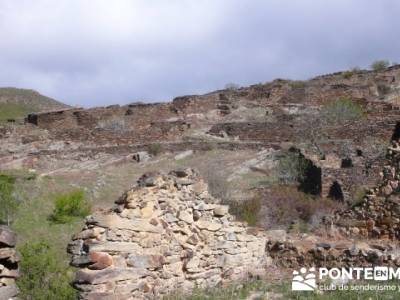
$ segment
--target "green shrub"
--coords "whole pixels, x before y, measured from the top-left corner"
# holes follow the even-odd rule
[[[90,206],[89,202],[85,200],[84,191],[78,190],[67,194],[61,195],[56,198],[55,203],[55,207],[53,213],[49,219],[55,223],[67,223],[71,222],[74,218],[79,217],[83,217],[87,216],[90,212]]]
[[[386,69],[390,66],[390,62],[387,60],[376,60],[378,61],[374,61],[371,65],[371,68],[375,71],[382,71]]]
[[[19,296],[21,299],[32,300],[48,300],[57,299],[70,300],[77,299],[76,291],[69,284],[72,278],[69,271],[59,259],[59,255],[57,253],[48,243],[41,241],[37,242],[27,243],[20,248],[21,259],[20,266],[21,275],[17,282],[20,292]]]
[[[16,198],[14,194],[15,190],[15,178],[7,175],[0,175],[0,208],[1,206],[0,213],[0,223],[6,223],[10,225],[12,218],[16,212],[18,207],[18,203]]]
[[[161,154],[162,150],[162,145],[158,143],[153,144],[149,145],[148,150],[149,154],[150,154],[154,156],[159,156],[157,155]]]
[[[354,102],[351,98],[345,97],[341,97],[335,101],[325,105],[322,109],[322,117],[329,123],[335,125],[339,125],[345,123],[349,121],[354,121],[358,120],[362,118],[364,114],[363,108],[358,104]]]

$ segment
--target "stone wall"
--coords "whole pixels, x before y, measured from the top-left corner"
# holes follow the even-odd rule
[[[14,233],[6,226],[0,226],[0,298],[5,300],[11,299],[17,295],[18,291],[15,281],[19,274],[18,264],[19,258],[14,247],[16,243],[16,237]]]
[[[220,205],[208,192],[207,186],[194,171],[190,169],[182,171],[174,171],[168,174],[148,174],[141,177],[137,186],[127,192],[116,202],[116,206],[110,211],[99,212],[87,218],[85,228],[74,237],[67,250],[72,254],[71,264],[80,267],[74,285],[79,290],[82,299],[159,299],[163,295],[178,289],[189,291],[196,287],[211,287],[223,282],[243,279],[251,275],[258,275],[264,273],[266,238],[263,233],[240,222],[236,222],[233,216],[228,213],[228,206]]]
[[[319,236],[303,234],[301,237],[291,236],[286,236],[285,232],[274,233],[270,232],[267,244],[267,251],[271,260],[282,270],[286,268],[298,270],[303,267],[324,267],[328,268],[386,266],[400,266],[400,258],[399,245],[390,241],[384,242],[376,240],[358,240],[332,237],[324,238]]]

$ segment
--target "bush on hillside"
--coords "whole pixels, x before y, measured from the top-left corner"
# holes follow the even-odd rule
[[[247,222],[249,226],[255,226],[258,224],[259,220],[259,214],[261,209],[261,205],[262,203],[260,198],[259,197],[255,197],[241,201],[237,201],[232,203],[227,203],[230,204],[230,213],[236,216],[239,220]]]
[[[82,190],[78,190],[70,193],[58,196],[55,200],[55,207],[53,213],[49,219],[55,223],[67,223],[71,222],[74,218],[79,217],[83,217],[87,216],[90,212],[91,207],[89,202],[85,198],[84,192]]]
[[[375,71],[382,71],[386,69],[390,66],[390,62],[387,60],[376,60],[371,64],[371,68]]]
[[[41,241],[37,242],[28,242],[20,248],[21,259],[20,266],[21,275],[17,282],[20,292],[19,298],[29,300],[45,300],[56,299],[71,300],[78,299],[75,291],[70,285],[71,277],[68,268],[66,269],[60,260],[57,253],[48,243]]]
[[[287,184],[291,184],[303,181],[306,171],[310,167],[310,162],[306,159],[299,153],[294,151],[289,151],[284,153],[279,157],[277,169],[279,179],[282,183]]]
[[[329,123],[333,125],[339,125],[350,121],[354,121],[358,120],[362,118],[364,114],[363,108],[358,104],[354,102],[351,98],[345,97],[341,97],[335,101],[325,105],[322,109],[322,117]]]

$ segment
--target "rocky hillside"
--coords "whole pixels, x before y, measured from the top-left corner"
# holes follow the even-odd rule
[[[19,119],[24,118],[27,114],[31,113],[48,111],[64,109],[68,107],[68,106],[51,98],[45,96],[33,90],[22,89],[12,88],[0,88],[0,121],[4,121],[14,119]]]
[[[54,112],[30,114],[27,119],[28,124],[7,135],[8,129],[3,127],[3,147],[0,146],[0,162],[12,163],[17,160],[21,163],[33,167],[31,154],[35,152],[35,160],[39,161],[47,156],[68,157],[90,157],[94,154],[128,155],[140,150],[162,149],[163,153],[189,150],[204,151],[212,148],[228,150],[264,150],[285,151],[290,148],[294,149],[310,162],[302,187],[305,192],[344,201],[351,199],[357,186],[373,186],[379,178],[379,171],[383,163],[386,146],[393,136],[400,134],[400,126],[395,127],[400,118],[400,65],[377,71],[349,71],[321,76],[307,81],[276,80],[271,82],[235,89],[220,90],[208,94],[178,97],[169,103],[135,104],[87,109],[69,109]],[[22,139],[17,151],[10,156],[9,149]]]

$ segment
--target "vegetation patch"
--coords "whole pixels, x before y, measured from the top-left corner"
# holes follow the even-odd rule
[[[304,81],[296,80],[294,81],[290,81],[289,84],[292,89],[299,89],[307,87],[306,86],[306,82]]]
[[[232,203],[230,203],[230,213],[236,216],[241,220],[247,222],[249,226],[256,226],[259,222],[259,215],[262,205],[261,198],[257,197],[252,198],[241,201],[237,201]]]
[[[0,122],[5,122],[9,120],[13,120],[22,119],[28,114],[33,111],[28,107],[28,106],[20,104],[10,103],[0,103]]]
[[[28,242],[18,249],[21,256],[20,268],[21,276],[16,282],[20,290],[19,298],[29,300],[38,299],[57,299],[70,300],[77,299],[77,294],[70,284],[72,280],[73,272],[60,261],[57,251],[46,242],[42,241],[36,242]]]
[[[91,207],[89,202],[85,198],[84,192],[82,190],[78,190],[70,193],[58,196],[55,201],[55,207],[50,219],[52,222],[61,224],[70,223],[74,218],[79,217],[84,217],[89,215]]]
[[[330,103],[323,106],[322,111],[322,117],[329,123],[333,125],[339,125],[343,124],[347,122],[351,122],[359,120],[364,116],[364,111],[362,107],[358,104],[354,102],[351,98],[347,97],[341,97],[335,101]]]
[[[253,291],[265,291],[267,287],[265,283],[259,280],[250,281],[249,281],[238,284],[231,284],[225,287],[218,287],[207,289],[200,289],[198,288],[192,291],[190,295],[183,293],[185,292],[178,291],[169,295],[164,297],[163,300],[233,300],[246,299],[250,296]],[[256,299],[264,299],[262,298],[253,298]]]
[[[15,177],[3,174],[0,174],[0,208],[1,206],[0,213],[0,223],[5,223],[9,226],[17,210],[18,206],[17,198],[15,196],[15,183],[16,179]]]

